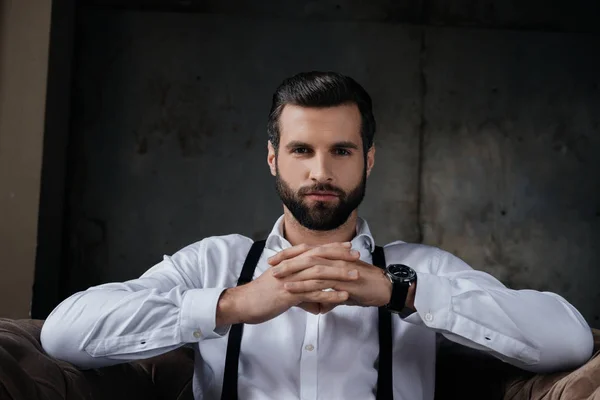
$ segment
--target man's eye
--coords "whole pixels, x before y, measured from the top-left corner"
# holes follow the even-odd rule
[[[294,148],[292,151],[292,153],[299,154],[306,154],[310,151],[309,150],[308,148]]]
[[[348,150],[340,148],[341,149],[335,149],[334,152],[336,155],[345,156],[352,154]]]

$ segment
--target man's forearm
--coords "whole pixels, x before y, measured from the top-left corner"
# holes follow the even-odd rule
[[[180,345],[179,341],[170,338],[179,337],[176,321],[178,312],[175,304],[171,307],[173,312],[168,311],[167,306],[158,301],[153,303],[151,295],[144,297],[139,293],[134,293],[123,290],[106,289],[108,290],[93,290],[77,293],[60,304],[45,321],[41,334],[41,343],[46,352],[53,357],[69,362],[81,368],[91,368],[108,366],[135,359],[143,359],[161,354]],[[156,316],[161,315],[160,319],[149,317],[145,307],[158,306],[152,311]],[[151,339],[132,340],[137,336],[144,333],[148,336],[150,332],[155,333]],[[129,345],[123,345],[129,337]],[[139,320],[148,321],[143,323],[135,323]],[[170,327],[166,329],[159,327],[165,325]],[[135,312],[136,306],[140,312]]]
[[[471,347],[486,350],[505,361],[533,372],[549,372],[577,367],[586,361],[591,355],[593,345],[590,328],[575,308],[558,295],[530,290],[510,290],[488,273],[474,270],[456,256],[437,249],[434,254],[436,262],[431,269],[418,271],[418,287],[414,301],[422,322],[429,327],[438,330],[450,339]],[[411,323],[417,316],[410,316],[406,320]],[[420,256],[419,252],[415,250],[415,256]]]

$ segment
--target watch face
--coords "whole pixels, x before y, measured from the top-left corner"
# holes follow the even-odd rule
[[[394,279],[403,282],[410,282],[414,280],[416,276],[416,272],[411,268],[405,265],[399,264],[392,264],[387,267],[388,272],[392,275]]]

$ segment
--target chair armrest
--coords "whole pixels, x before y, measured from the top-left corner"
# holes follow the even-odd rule
[[[436,379],[435,400],[453,400],[457,399],[466,400],[503,400],[505,389],[508,382],[515,377],[531,377],[534,373],[529,373],[502,361],[487,353],[466,347],[451,341],[438,334],[438,348],[436,366]]]
[[[15,400],[128,400],[138,398],[149,400],[189,398],[191,394],[191,380],[193,372],[193,354],[191,350],[182,348],[158,357],[137,362],[125,363],[109,367],[87,370],[80,370],[66,362],[55,359],[45,353],[40,343],[40,334],[43,320],[20,320],[0,319],[0,398]]]
[[[600,330],[592,329],[594,340],[594,354],[591,359],[579,368],[572,371],[567,371],[548,374],[541,374],[530,377],[515,377],[507,382],[504,400],[528,400],[532,399],[541,400],[569,400],[573,399],[582,400],[591,400],[600,398]]]
[[[559,372],[551,374],[535,374],[510,365],[499,360],[488,354],[459,345],[441,337],[436,368],[436,400],[448,400],[460,398],[462,400],[477,400],[481,399],[492,400],[590,400],[600,398],[600,330],[592,329],[595,355],[585,364],[576,370]]]

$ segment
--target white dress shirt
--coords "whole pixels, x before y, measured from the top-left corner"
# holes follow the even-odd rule
[[[238,234],[208,238],[187,247],[149,269],[142,277],[126,282],[101,285],[73,295],[61,303],[46,320],[41,333],[42,345],[49,354],[84,368],[98,367],[155,356],[189,343],[195,348],[194,399],[220,400],[229,327],[216,330],[216,306],[223,289],[235,286],[253,240]],[[399,263],[411,266],[418,275],[415,303],[416,312],[405,319],[393,317],[393,384],[395,400],[434,399],[436,331],[451,340],[490,353],[503,360],[531,371],[544,372],[579,366],[590,358],[593,346],[591,331],[580,313],[564,299],[554,293],[509,289],[487,273],[474,270],[458,258],[437,248],[398,241],[385,246],[386,264]],[[241,347],[238,388],[240,399],[375,399],[378,350],[378,313],[375,307],[339,306],[327,314],[314,315],[296,307],[265,323],[245,326]],[[291,245],[282,235],[280,217],[270,234],[254,275],[258,277],[269,268],[266,259]],[[352,247],[360,251],[362,261],[371,263],[375,242],[365,221],[360,219]]]

